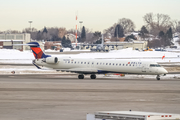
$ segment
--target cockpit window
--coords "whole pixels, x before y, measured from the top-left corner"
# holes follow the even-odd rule
[[[150,64],[150,67],[162,67],[158,64]]]

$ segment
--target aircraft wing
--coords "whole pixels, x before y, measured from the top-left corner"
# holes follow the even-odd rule
[[[72,72],[77,73],[88,74],[97,73],[98,71],[98,69],[90,68],[74,68],[70,69],[57,69],[61,71]]]
[[[38,69],[47,70],[54,70],[61,71],[72,72],[77,73],[88,74],[92,74],[95,73],[93,74],[98,73],[98,69],[92,68],[79,68],[65,69],[53,69],[45,68],[45,69],[40,67],[33,62],[33,63]]]

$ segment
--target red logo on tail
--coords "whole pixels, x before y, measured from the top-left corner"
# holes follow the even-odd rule
[[[32,50],[35,58],[38,59],[42,58],[43,52],[41,49],[42,48],[35,47],[31,47]]]

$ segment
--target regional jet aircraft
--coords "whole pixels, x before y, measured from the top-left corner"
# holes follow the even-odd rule
[[[64,71],[77,73],[79,74],[78,77],[80,79],[84,79],[84,75],[86,74],[90,74],[90,78],[92,79],[96,79],[96,74],[116,73],[127,74],[149,75],[157,75],[156,79],[159,80],[160,80],[160,75],[165,75],[168,73],[165,69],[155,62],[146,61],[140,60],[134,60],[114,59],[91,59],[81,58],[61,57],[53,57],[49,55],[45,55],[37,42],[30,42],[28,44],[33,52],[35,59],[34,61],[33,59],[33,63],[37,68],[41,69],[41,66],[47,67],[59,71]]]

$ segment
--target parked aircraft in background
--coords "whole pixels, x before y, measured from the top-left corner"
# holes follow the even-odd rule
[[[49,55],[45,55],[37,42],[31,42],[27,44],[31,47],[31,49],[35,57],[35,60],[33,60],[33,64],[38,68],[41,69],[41,66],[47,67],[59,71],[64,71],[77,73],[79,74],[78,77],[80,79],[84,79],[84,75],[86,74],[90,74],[90,78],[92,79],[96,79],[96,74],[116,73],[126,74],[130,74],[149,75],[157,75],[156,79],[159,80],[160,80],[160,75],[165,75],[168,73],[165,69],[155,62],[146,61],[140,60],[135,60],[115,59],[91,59],[81,58],[61,57],[53,57]]]

